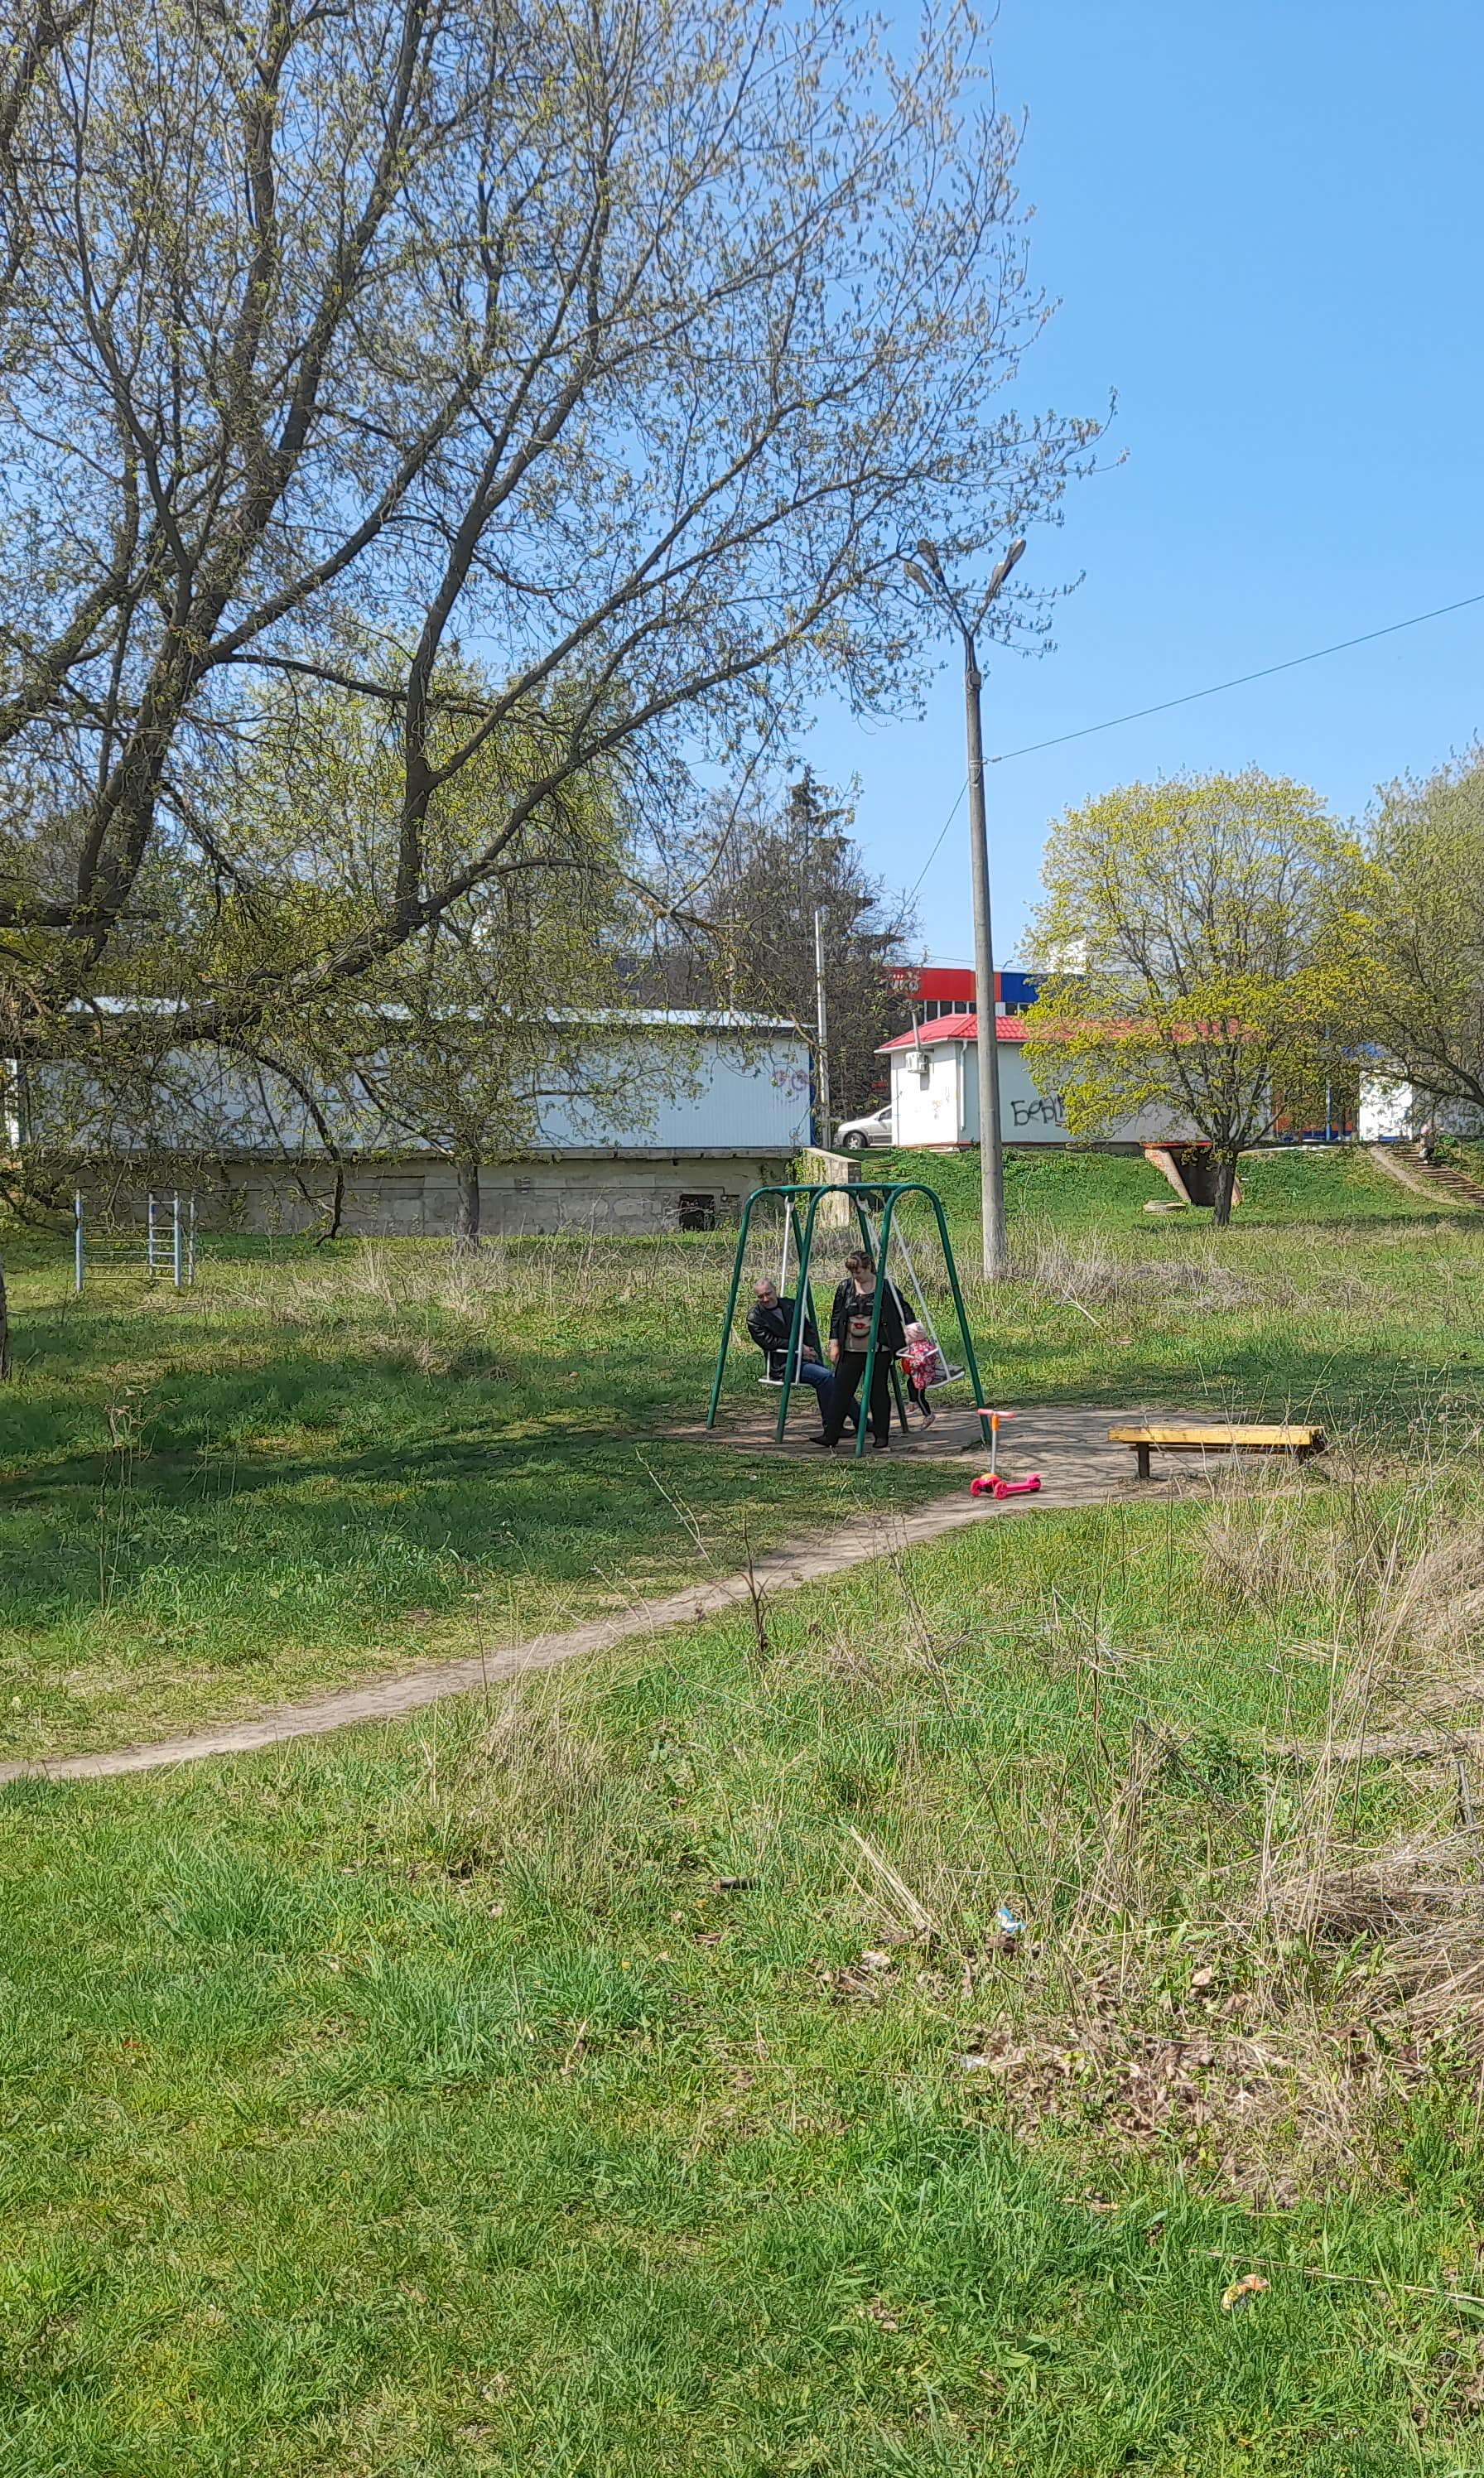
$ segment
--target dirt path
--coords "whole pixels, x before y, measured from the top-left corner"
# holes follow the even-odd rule
[[[1394,1146],[1375,1144],[1367,1147],[1371,1161],[1400,1184],[1439,1204],[1450,1201],[1484,1208],[1484,1187],[1463,1173],[1441,1164],[1423,1164],[1409,1153],[1403,1157]]]
[[[859,1517],[820,1535],[757,1557],[752,1570],[716,1578],[561,1631],[277,1707],[257,1716],[176,1737],[102,1752],[0,1763],[0,1783],[23,1779],[86,1780],[151,1770],[210,1757],[256,1752],[362,1723],[397,1718],[447,1696],[467,1692],[673,1626],[686,1625],[746,1603],[755,1588],[776,1594],[828,1579],[870,1559],[988,1521],[1130,1494],[1127,1452],[1107,1446],[1108,1410],[1033,1413],[1024,1424],[1041,1453],[1041,1428],[1083,1431],[1083,1453],[1068,1454],[1074,1437],[1066,1435],[1061,1468],[1054,1452],[1048,1455],[1044,1495],[1000,1503],[969,1498],[965,1488],[925,1507]],[[1163,1495],[1162,1483],[1139,1487],[1141,1497]],[[1100,1452],[1092,1442],[1094,1429],[1100,1431]]]
[[[259,1716],[178,1737],[95,1753],[0,1764],[0,1783],[26,1778],[83,1780],[148,1770],[210,1757],[260,1751],[298,1737],[319,1735],[356,1724],[398,1717],[449,1695],[479,1690],[530,1669],[548,1668],[581,1654],[602,1651],[638,1635],[697,1621],[747,1602],[752,1590],[789,1590],[826,1579],[893,1550],[938,1537],[985,1517],[980,1502],[962,1497],[891,1517],[870,1517],[843,1525],[826,1538],[807,1541],[758,1557],[751,1571],[723,1576],[558,1631],[540,1634],[514,1644],[273,1708]]]

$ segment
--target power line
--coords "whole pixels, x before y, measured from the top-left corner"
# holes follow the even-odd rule
[[[993,756],[988,762],[997,765],[1087,737],[1240,687],[1378,640],[1484,602],[1484,591],[1404,620],[1185,695]],[[941,834],[929,859],[929,867],[943,840]]]
[[[952,807],[947,815],[918,878],[908,893],[907,901],[911,902],[918,891],[936,857],[964,799],[968,787],[967,780],[961,787]]]

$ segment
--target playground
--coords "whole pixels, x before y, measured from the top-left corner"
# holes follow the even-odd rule
[[[1461,2143],[1476,2111],[1473,1782],[1466,1616],[1481,1584],[1479,1225],[1366,1165],[1292,1156],[1253,1163],[1241,1223],[1223,1237],[1142,1210],[1154,1179],[1139,1162],[1031,1164],[1011,1182],[1018,1277],[996,1296],[977,1282],[952,1163],[882,1165],[941,1192],[978,1374],[968,1377],[947,1271],[906,1225],[915,1278],[954,1378],[881,1456],[811,1451],[812,1402],[780,1407],[736,1311],[714,1429],[706,1427],[729,1288],[779,1270],[777,1214],[738,1267],[737,1234],[495,1246],[470,1266],[431,1249],[203,1243],[193,1287],[98,1261],[79,1298],[64,1246],[14,1254],[3,1585],[8,1783],[0,1797],[14,2152],[3,2318],[15,2469],[209,2469],[674,2473],[1019,2468],[1458,2472],[1473,2454],[1479,2230]],[[1108,1429],[1152,1422],[1320,1427],[1327,1454],[1137,1462]],[[972,1500],[989,1408],[1008,1410],[999,1458],[1044,1482],[1022,1500]],[[852,1233],[831,1228],[817,1259],[820,1315]]]
[[[77,1297],[69,1243],[18,1243],[10,1263],[16,1370],[1,1479],[8,1530],[0,1620],[0,1755],[15,1762],[123,1745],[582,1624],[870,1512],[884,1519],[964,1491],[988,1459],[968,1385],[939,1391],[940,1419],[869,1460],[811,1451],[806,1405],[791,1405],[788,1447],[775,1446],[781,1390],[758,1384],[759,1360],[736,1319],[717,1429],[704,1429],[738,1234],[644,1241],[507,1243],[463,1265],[437,1248],[202,1240],[193,1288],[100,1256]],[[1390,1450],[1424,1421],[1431,1435],[1471,1434],[1479,1379],[1458,1338],[1475,1319],[1472,1222],[1409,1196],[1365,1165],[1276,1159],[1252,1176],[1249,1219],[1221,1251],[1201,1231],[1143,1218],[1152,1176],[1136,1161],[1024,1165],[1016,1200],[1025,1274],[994,1300],[966,1277],[985,1398],[1017,1415],[1001,1441],[1007,1470],[1043,1470],[1044,1505],[1126,1492],[1134,1461],[1105,1431],[1127,1414],[1321,1420],[1339,1437]],[[949,1163],[930,1163],[952,1233],[965,1231]],[[777,1273],[777,1225],[759,1227],[747,1264]],[[1156,1494],[1197,1483],[1198,1457],[1155,1481]],[[847,1235],[826,1239],[832,1278]]]

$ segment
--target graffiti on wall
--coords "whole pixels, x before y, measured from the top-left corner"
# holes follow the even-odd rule
[[[1048,1096],[1030,1099],[1012,1098],[1010,1105],[1012,1125],[1015,1129],[1037,1127],[1063,1127],[1065,1124],[1065,1109],[1060,1096]]]

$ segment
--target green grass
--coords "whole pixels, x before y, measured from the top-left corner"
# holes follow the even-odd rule
[[[10,2386],[0,2437],[6,2478],[376,2472],[376,2478],[744,2478],[985,2472],[1353,2478],[1477,2470],[1481,2335],[1476,2065],[1443,2042],[1421,2056],[1373,1947],[1286,1935],[1252,1906],[1265,1842],[1285,1858],[1302,1828],[1302,1783],[1254,1760],[1263,1728],[1322,1729],[1332,1677],[1315,1643],[1353,1650],[1392,1606],[1377,1543],[1414,1552],[1453,1502],[1340,1488],[1316,1476],[1290,1502],[1096,1509],[1046,1523],[1000,1523],[777,1605],[760,1636],[741,1616],[490,1702],[233,1765],[79,1790],[30,1783],[5,1794],[3,1905],[9,2019],[0,2334]],[[1130,2065],[1154,2072],[1174,2040],[1214,2054],[1145,2111]],[[1374,1834],[1419,1793],[1368,1774],[1346,1831]],[[889,1858],[935,1924],[918,1939],[853,1834]],[[1271,2284],[1245,2311],[1222,2314],[1222,2288],[1256,2266]],[[994,1918],[1007,1899],[1027,1924],[1009,1951]]]
[[[1477,1181],[1484,1183],[1484,1141],[1477,1139],[1445,1139],[1440,1149],[1439,1158],[1453,1165]]]
[[[1371,1163],[1362,1149],[1277,1148],[1243,1159],[1244,1204],[1237,1210],[1229,1236],[1297,1223],[1311,1228],[1416,1220],[1438,1210],[1420,1196],[1412,1197]],[[1149,1199],[1170,1200],[1168,1183],[1139,1156],[1028,1149],[1006,1153],[1007,1202],[1012,1215],[1026,1220],[1043,1214],[1064,1232],[1126,1229]],[[898,1176],[925,1178],[939,1190],[950,1211],[968,1220],[978,1212],[979,1158],[975,1150],[944,1154],[885,1152],[869,1160],[900,1165]],[[1210,1217],[1198,1213],[1180,1225],[1188,1230],[1206,1230]]]
[[[666,1427],[702,1415],[726,1278],[719,1246],[496,1252],[474,1276],[459,1275],[445,1252],[415,1244],[316,1257],[275,1252],[208,1260],[192,1295],[114,1275],[72,1304],[55,1273],[22,1263],[13,1280],[20,1365],[0,1475],[6,1527],[0,1602],[0,1733],[20,1752],[106,1743],[202,1712],[226,1712],[330,1681],[513,1638],[745,1557],[864,1504],[913,1503],[943,1481],[918,1470],[762,1464],[665,1435]],[[756,1354],[742,1352],[736,1392],[750,1393]]]
[[[314,1252],[294,1244],[228,1242],[208,1252],[193,1294],[107,1269],[73,1302],[64,1249],[22,1242],[11,1261],[18,1377],[6,1401],[0,1466],[0,1741],[23,1755],[100,1745],[514,1636],[683,1581],[706,1560],[722,1569],[860,1505],[901,1504],[961,1482],[956,1470],[756,1461],[666,1432],[703,1411],[729,1267],[730,1238],[497,1246],[471,1275],[429,1242]],[[1484,1411],[1478,1334],[1479,1252],[1471,1217],[1411,1199],[1359,1156],[1275,1155],[1251,1165],[1248,1203],[1228,1234],[1143,1213],[1161,1184],[1142,1161],[1075,1154],[1008,1163],[1019,1278],[995,1297],[969,1280],[970,1306],[987,1386],[1004,1403],[1076,1398],[1310,1415],[1390,1451],[1415,1433],[1469,1435]],[[968,1156],[898,1156],[946,1196],[967,1266],[975,1164]],[[728,1405],[756,1404],[755,1356],[744,1342],[732,1357]]]
[[[1140,1162],[1012,1158],[1018,1280],[970,1302],[996,1395],[1309,1408],[1336,1432],[1332,1459],[1254,1493],[999,1520],[841,1581],[388,1728],[172,1774],[1,1790],[0,2478],[785,2478],[1023,2477],[1462,2478],[1484,2467],[1484,2218],[1480,2218],[1476,1858],[1447,1768],[1338,1760],[1323,1750],[1375,1722],[1477,1718],[1475,1636],[1484,1599],[1478,1225],[1409,1198],[1362,1159],[1285,1154],[1257,1162],[1230,1234],[1143,1213],[1158,1184]],[[724,1239],[501,1247],[471,1276],[432,1249],[221,1247],[185,1300],[113,1272],[72,1304],[59,1252],[23,1248],[13,1272],[20,1378],[6,1403],[1,1612],[13,1743],[36,1749],[97,1741],[504,1635],[963,1476],[756,1460],[667,1433],[700,1407],[728,1264]],[[974,1165],[906,1160],[943,1188],[967,1238]],[[1250,2270],[1270,2286],[1229,2314],[1221,2291]],[[1314,1761],[1264,1755],[1270,1738],[1317,1742]],[[756,1401],[745,1353],[728,1399]]]

